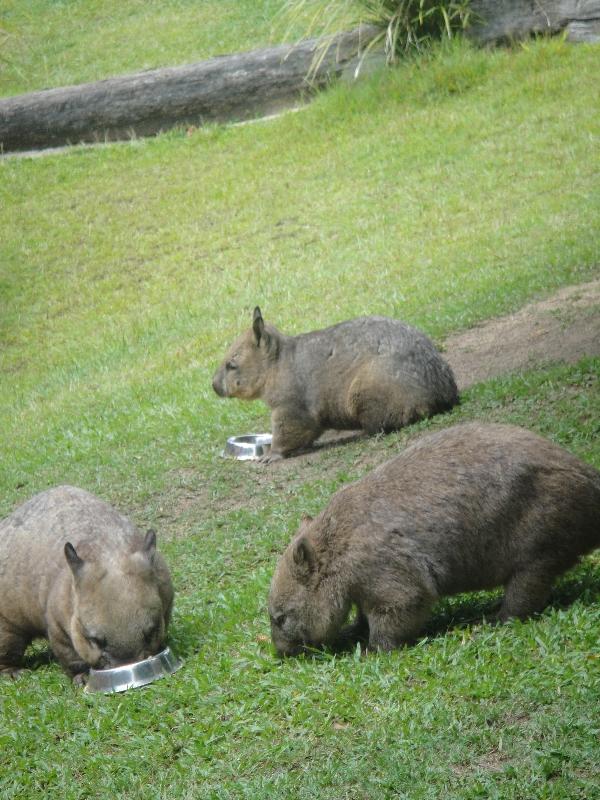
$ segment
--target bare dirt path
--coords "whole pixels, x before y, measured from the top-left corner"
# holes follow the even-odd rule
[[[490,378],[556,361],[575,362],[583,357],[600,355],[600,279],[564,288],[545,300],[530,303],[515,313],[483,322],[469,330],[449,336],[445,341],[444,356],[453,368],[460,390]]]

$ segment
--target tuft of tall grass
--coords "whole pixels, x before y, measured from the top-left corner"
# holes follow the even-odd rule
[[[344,29],[361,25],[374,25],[382,30],[368,42],[367,51],[383,43],[388,63],[393,63],[408,52],[422,50],[434,40],[453,38],[455,34],[466,29],[473,17],[469,0],[286,0],[284,11],[290,22],[290,27],[298,28],[298,19],[308,20],[305,36],[318,34],[326,46],[334,35]]]

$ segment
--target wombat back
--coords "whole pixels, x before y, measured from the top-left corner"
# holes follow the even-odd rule
[[[579,557],[600,545],[600,473],[558,446],[530,432],[510,426],[472,423],[453,427],[425,437],[355,483],[337,492],[323,511],[313,521],[305,523],[279,561],[271,586],[270,609],[274,642],[281,652],[294,652],[301,644],[331,642],[354,603],[368,625],[370,646],[383,649],[397,646],[418,634],[434,602],[441,596],[503,585],[506,591],[499,618],[522,617],[544,608],[554,578],[575,564]]]

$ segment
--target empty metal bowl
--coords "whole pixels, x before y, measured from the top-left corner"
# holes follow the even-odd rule
[[[90,669],[86,688],[86,692],[101,692],[106,693],[121,692],[131,688],[141,687],[163,677],[173,673],[181,667],[182,663],[173,653],[168,646],[167,647],[157,654],[140,661],[123,665],[113,668],[100,670]]]
[[[269,452],[271,446],[272,436],[268,433],[260,434],[249,434],[238,436],[234,436],[227,439],[226,447],[222,454],[224,456],[231,456],[239,460],[257,460]]]

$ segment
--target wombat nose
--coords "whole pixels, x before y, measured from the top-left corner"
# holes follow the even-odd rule
[[[217,395],[221,396],[221,397],[225,396],[225,391],[219,374],[218,373],[214,376],[212,384],[213,389]]]
[[[300,655],[304,648],[302,644],[297,642],[293,642],[288,640],[282,639],[276,636],[272,636],[272,641],[279,657],[287,657]]]

